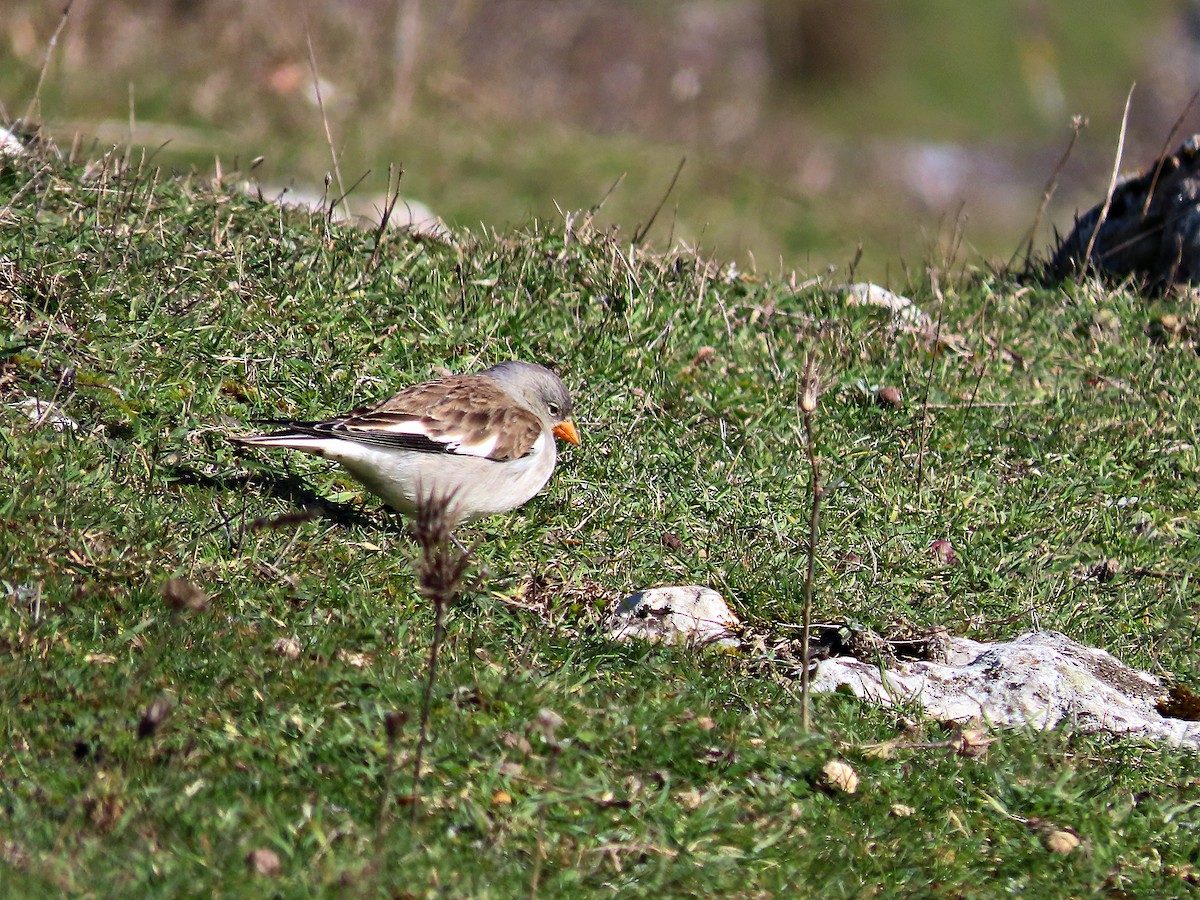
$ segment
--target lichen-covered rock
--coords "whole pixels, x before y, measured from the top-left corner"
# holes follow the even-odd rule
[[[0,156],[18,157],[24,155],[26,151],[23,143],[13,132],[6,128],[0,126]]]
[[[906,297],[890,291],[878,285],[868,282],[860,282],[846,285],[842,288],[846,293],[846,299],[851,305],[880,307],[891,311],[896,325],[916,329],[926,329],[932,327],[933,322],[928,314]]]
[[[33,423],[35,427],[47,426],[56,431],[68,431],[75,432],[79,430],[79,424],[73,419],[64,413],[53,403],[35,397],[31,397],[9,404],[9,407],[21,413]]]
[[[1155,285],[1200,282],[1200,135],[1194,135],[1173,153],[1160,160],[1144,172],[1124,179],[1116,187],[1107,213],[1101,222],[1104,200],[1077,218],[1073,229],[1056,249],[1050,264],[1051,275],[1058,278],[1075,277],[1091,269],[1118,278],[1133,277]]]
[[[1130,668],[1106,652],[1079,644],[1059,633],[1033,631],[1006,642],[983,643],[959,637],[950,638],[944,661],[897,661],[883,668],[872,662],[845,656],[821,660],[811,686],[814,693],[848,689],[860,698],[883,707],[907,702],[921,706],[934,719],[950,722],[980,720],[990,725],[1048,729],[1066,721],[1079,730],[1156,738],[1180,745],[1200,746],[1200,722],[1164,717],[1157,707],[1168,691],[1150,674]]]
[[[740,621],[719,593],[699,585],[658,587],[636,592],[625,597],[611,610],[606,625],[606,634],[614,640],[625,641],[636,639],[667,644],[685,643],[734,647],[740,643],[732,630],[740,627]]]
[[[629,595],[614,605],[606,624],[606,634],[613,640],[734,647],[753,664],[798,678],[806,659],[816,667],[810,684],[814,694],[847,690],[868,703],[883,707],[910,705],[922,707],[930,718],[947,723],[980,722],[989,726],[1047,729],[1066,723],[1080,731],[1157,739],[1200,749],[1200,699],[1178,686],[1169,690],[1151,674],[1131,668],[1103,650],[1084,646],[1057,632],[1030,632],[1007,641],[981,642],[936,631],[888,639],[858,625],[816,624],[809,654],[795,638],[769,636],[744,627],[719,593],[698,585],[652,588]]]

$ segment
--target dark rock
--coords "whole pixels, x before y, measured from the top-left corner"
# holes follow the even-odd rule
[[[1115,188],[1107,215],[1101,220],[1104,200],[1076,219],[1075,227],[1058,246],[1050,263],[1050,274],[1057,278],[1074,278],[1090,271],[1117,278],[1133,277],[1154,286],[1200,282],[1200,135],[1195,135],[1173,152],[1142,173],[1122,180]]]

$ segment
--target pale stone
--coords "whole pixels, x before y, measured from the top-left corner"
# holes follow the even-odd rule
[[[275,653],[287,659],[292,660],[298,659],[302,653],[302,648],[300,644],[296,639],[289,637],[280,637],[273,643],[272,648]]]
[[[902,659],[879,664],[890,644],[868,631],[860,631],[857,644],[878,649],[867,660],[844,654],[820,660],[810,686],[814,694],[847,691],[876,706],[919,705],[933,720],[957,723],[981,722],[986,726],[1049,729],[1064,724],[1083,732],[1150,738],[1182,746],[1200,747],[1200,722],[1164,717],[1156,705],[1168,696],[1167,688],[1151,674],[1128,667],[1106,651],[1082,645],[1057,632],[1030,632],[1008,641],[987,643],[956,636],[940,639],[937,661]],[[712,644],[751,652],[771,642],[747,633],[719,593],[699,585],[655,588],[628,595],[610,612],[605,631],[611,639],[667,643]],[[988,742],[973,731],[966,731],[960,752],[971,756],[985,751]]]
[[[699,585],[657,587],[634,593],[621,600],[611,612],[606,625],[606,632],[610,638],[621,641],[635,639],[668,644],[682,643],[701,644],[715,644],[722,647],[736,647],[739,643],[732,630],[740,627],[740,621],[719,593]]]
[[[908,298],[894,293],[878,285],[866,281],[843,286],[848,300],[852,305],[880,307],[892,311],[895,324],[912,328],[926,329],[932,326],[932,318]]]
[[[434,238],[447,238],[450,233],[445,224],[426,204],[411,198],[399,197],[393,203],[387,223],[388,227],[407,231],[415,235]],[[317,214],[325,214],[330,203],[337,197],[332,188],[325,194],[294,186],[281,188],[246,182],[241,186],[245,193],[270,198],[282,206],[302,208]],[[363,198],[353,195],[339,201],[333,211],[333,221],[344,222],[368,230],[377,229],[390,200],[387,195],[379,195]]]
[[[859,779],[854,769],[847,763],[839,759],[831,759],[825,763],[822,769],[822,776],[824,783],[835,790],[850,794],[856,793],[859,785]]]
[[[1163,717],[1155,706],[1168,692],[1153,675],[1130,668],[1103,650],[1086,647],[1056,632],[1031,632],[1005,642],[983,643],[960,637],[950,637],[944,662],[899,661],[883,666],[846,656],[821,660],[811,686],[814,693],[847,689],[868,702],[885,707],[901,704],[918,704],[935,720],[950,722],[981,721],[989,725],[1049,729],[1065,723],[1082,732],[1107,733],[1164,740],[1177,745],[1200,746],[1200,723]]]
[[[25,154],[25,148],[22,142],[13,132],[6,128],[0,126],[0,156],[7,156],[16,157]]]
[[[23,414],[38,427],[47,426],[56,431],[79,431],[79,424],[73,419],[64,413],[53,403],[36,398],[32,397],[9,404],[9,407]]]

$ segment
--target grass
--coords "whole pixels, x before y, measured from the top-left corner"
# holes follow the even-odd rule
[[[809,513],[800,400],[806,359],[815,352],[828,376],[814,431],[824,482],[814,602],[816,618],[940,625],[983,640],[1049,627],[1182,683],[1200,683],[1196,614],[1198,449],[1195,298],[1150,299],[1126,288],[1019,285],[991,273],[941,274],[941,310],[926,279],[906,290],[965,351],[940,351],[824,286],[795,291],[786,278],[746,277],[694,256],[645,253],[616,235],[540,221],[500,233],[459,232],[445,244],[391,233],[371,266],[374,236],[109,155],[75,167],[49,156],[0,162],[0,590],[0,786],[0,885],[7,896],[233,894],[572,895],[891,896],[1177,896],[1198,878],[1200,765],[1194,752],[1072,733],[1006,731],[978,758],[942,749],[870,753],[863,746],[902,735],[943,741],[948,728],[839,696],[815,696],[812,735],[801,730],[799,683],[765,675],[736,656],[614,645],[599,632],[604,607],[633,589],[661,583],[703,583],[721,591],[750,623],[765,629],[801,620]],[[447,617],[417,821],[394,807],[383,830],[380,807],[407,798],[435,610],[418,597],[400,524],[338,470],[311,459],[237,451],[225,438],[254,417],[314,416],[380,397],[404,383],[515,357],[556,363],[576,398],[584,446],[566,452],[547,491],[519,511],[461,530],[477,547],[475,580]],[[79,429],[36,427],[9,403],[53,396]],[[823,788],[819,772],[832,757],[846,759],[862,779],[854,795]],[[182,578],[206,592],[206,609],[169,605],[161,593],[168,578]],[[1051,853],[1035,820],[1078,831],[1084,845],[1068,856]],[[901,389],[903,409],[877,407],[863,390],[878,383]],[[263,848],[280,858],[275,875],[251,874],[246,857]],[[941,566],[929,546],[949,538],[961,563]],[[1088,574],[1109,558],[1120,565],[1111,581]]]
[[[1156,0],[1120,5],[1097,17],[1083,0],[970,9],[941,0],[916,0],[897,10],[869,2],[869,40],[855,40],[851,23],[841,77],[747,89],[730,80],[738,70],[766,65],[762,43],[713,36],[697,43],[702,90],[696,103],[680,103],[667,88],[675,71],[658,71],[661,56],[680,72],[699,62],[670,49],[692,41],[684,24],[742,7],[741,22],[759,21],[766,3],[616,3],[609,13],[641,41],[596,37],[599,44],[547,37],[577,16],[560,10],[530,27],[486,33],[487,4],[452,2],[437,10],[382,0],[316,4],[302,17],[280,1],[226,10],[220,3],[108,2],[104,8],[74,4],[39,92],[46,125],[64,147],[78,134],[85,145],[138,144],[161,165],[210,171],[264,158],[252,175],[273,192],[289,186],[317,195],[331,166],[322,118],[312,100],[308,41],[327,89],[323,101],[346,183],[364,179],[355,197],[364,212],[387,190],[387,166],[403,166],[402,194],[425,203],[454,228],[519,228],[531,218],[557,219],[557,210],[589,208],[622,176],[601,217],[632,234],[659,202],[682,156],[688,161],[650,236],[657,247],[680,242],[764,273],[847,265],[862,245],[860,274],[887,285],[904,282],[903,265],[917,268],[962,217],[976,259],[1007,259],[1018,245],[1075,113],[1091,121],[1051,203],[1039,243],[1095,202],[1107,176],[1125,92],[1138,81],[1127,168],[1148,166],[1185,99],[1158,92],[1152,61],[1170,52],[1161,35],[1179,31],[1177,4]],[[10,0],[11,14],[0,21],[0,41],[12,49],[0,69],[0,120],[21,115],[37,87],[62,7],[37,0]],[[992,193],[955,185],[929,199],[930,178],[914,174],[914,151],[952,151],[957,144],[1000,167],[969,178],[1014,182]],[[609,126],[588,89],[568,104],[544,98],[580,81],[597,85],[644,78],[645,89]],[[532,72],[469,63],[494,44],[537,63],[539,89],[524,89]],[[396,11],[403,9],[419,20],[415,46],[397,47]],[[1061,86],[1063,108],[1039,109],[1039,72]],[[721,136],[738,112],[756,123],[735,139]],[[396,65],[413,64],[410,78],[397,78]]]
[[[1072,112],[1088,114],[1100,129],[1116,131],[1120,118],[1120,98],[1134,82],[1147,78],[1147,60],[1162,52],[1163,38],[1155,33],[1167,20],[1171,6],[1155,0],[1131,4],[1086,25],[1076,26],[1091,8],[1076,0],[1032,7],[994,6],[965,16],[961,7],[946,0],[923,0],[905,6],[903,12],[880,7],[889,40],[879,58],[865,60],[877,68],[878,77],[857,79],[857,83],[819,86],[803,95],[807,107],[815,110],[821,121],[850,134],[861,129],[865,120],[873,132],[967,141],[991,137],[1006,141],[1037,139],[1051,124],[1061,129]],[[1038,107],[1037,73],[1049,75],[1062,91],[1066,109],[1053,111]]]

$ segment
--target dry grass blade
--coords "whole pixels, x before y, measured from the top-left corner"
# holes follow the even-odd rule
[[[1111,176],[1104,204],[1089,239],[1082,261],[1082,271],[1086,271],[1092,257],[1093,250],[1097,237],[1107,218],[1118,179],[1122,157],[1132,97],[1136,84],[1130,88],[1125,104]]]
[[[1087,124],[1087,118],[1080,116],[1073,116],[1071,123],[1072,134],[1069,142],[1044,187],[1041,199],[1028,235],[1022,274],[1026,276],[1030,273],[1033,247],[1045,211],[1057,188],[1058,180],[1076,145],[1081,131]],[[1016,254],[1020,252],[1019,247],[1010,261],[1010,268],[1015,258]]]
[[[308,53],[308,59],[313,82],[314,93],[321,117],[327,143],[331,156],[332,164],[342,202],[347,195],[340,170],[340,166],[323,100],[321,89],[321,82],[311,35],[306,16],[305,31]]]
[[[1200,96],[1200,90],[1196,90],[1192,95],[1171,128],[1158,155],[1158,159],[1143,206],[1141,215],[1144,222],[1148,212],[1163,168],[1166,162],[1170,148],[1174,142],[1187,114]]]
[[[400,194],[400,182],[403,177],[404,171],[401,167],[397,173],[395,164],[389,164],[388,171],[388,190],[379,223],[374,234],[374,245],[367,266],[367,271],[373,271],[378,261],[383,239],[388,227],[393,212],[398,202]],[[395,176],[393,189],[393,175]]]
[[[654,210],[645,226],[636,230],[633,236],[632,243],[636,245],[644,240],[655,221],[659,213],[675,187],[686,161],[686,156],[680,158],[680,160],[669,185],[662,198]]]
[[[69,0],[63,10],[58,24],[48,43],[33,95],[27,108],[24,118],[27,123],[31,123],[35,121],[40,111],[40,95],[60,36],[66,25],[74,0]]]
[[[816,544],[818,536],[820,503],[824,492],[821,472],[815,450],[813,422],[819,399],[819,371],[811,353],[806,360],[801,388],[800,409],[804,427],[805,443],[811,478],[811,497],[807,559],[802,617],[802,641],[803,655],[801,675],[801,709],[802,729],[806,734],[811,728],[811,704],[810,699],[811,659],[810,647],[812,618],[812,601],[816,559]]]
[[[415,564],[418,593],[434,604],[435,620],[421,711],[418,742],[415,753],[411,800],[411,816],[414,823],[419,813],[421,773],[428,736],[428,725],[440,651],[444,636],[446,611],[462,590],[472,550],[462,548],[452,533],[451,523],[457,520],[454,491],[443,493],[432,491],[428,493],[421,492],[411,530],[418,547],[418,555]]]

